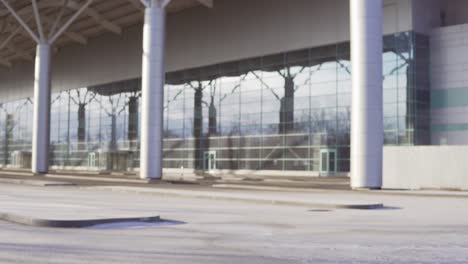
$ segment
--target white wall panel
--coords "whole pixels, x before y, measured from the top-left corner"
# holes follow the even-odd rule
[[[383,188],[388,189],[455,189],[468,190],[468,177],[466,173],[468,170],[468,146],[441,146],[401,147],[403,146],[391,147],[384,147],[383,178]]]

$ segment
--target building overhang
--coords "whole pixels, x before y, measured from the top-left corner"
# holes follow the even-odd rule
[[[16,61],[34,61],[36,43],[24,27],[17,22],[19,17],[37,35],[41,31],[50,37],[57,29],[76,14],[83,6],[88,5],[57,39],[54,43],[54,51],[68,45],[86,45],[89,39],[110,32],[114,34],[121,34],[124,29],[142,23],[144,18],[144,0],[92,0],[90,4],[85,0],[0,0],[0,65],[11,67]],[[213,0],[165,0],[167,13],[174,13],[198,6],[213,7]],[[8,4],[18,17],[15,17],[2,1]]]

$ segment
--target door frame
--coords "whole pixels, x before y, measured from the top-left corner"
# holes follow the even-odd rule
[[[88,153],[88,167],[90,168],[94,168],[98,167],[96,165],[96,156],[97,158],[96,152],[92,152]]]
[[[320,158],[319,171],[319,175],[322,176],[327,176],[336,175],[337,171],[337,149],[335,148],[323,148],[325,149],[320,149],[320,153],[319,160]],[[332,172],[330,169],[330,161],[329,163],[330,157],[330,153],[334,153],[334,163],[333,165],[334,169]],[[326,156],[326,170],[323,169],[323,163],[324,161],[322,157],[325,152]]]
[[[206,171],[211,171],[216,170],[216,151],[205,151],[203,155],[203,169]],[[213,155],[213,159],[211,164],[210,160],[211,162],[211,155]]]

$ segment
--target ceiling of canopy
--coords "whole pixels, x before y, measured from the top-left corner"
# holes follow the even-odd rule
[[[89,39],[100,35],[106,32],[121,34],[125,28],[142,23],[144,7],[140,0],[94,0],[79,16],[57,40],[54,44],[54,49],[73,44],[86,45]],[[0,1],[0,65],[10,67],[16,62],[21,60],[34,61],[36,44],[28,33]],[[42,28],[45,36],[49,35],[49,31],[54,31],[74,15],[89,0],[36,0]],[[5,0],[24,22],[37,34],[38,30],[37,22],[34,15],[33,0]],[[202,5],[212,8],[213,0],[172,0],[167,7],[167,13],[179,12],[186,9]]]

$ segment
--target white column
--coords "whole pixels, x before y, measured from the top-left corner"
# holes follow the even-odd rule
[[[142,99],[141,134],[140,163],[140,177],[143,179],[158,179],[162,177],[162,151],[163,129],[163,96],[165,77],[164,63],[165,33],[165,9],[154,1],[145,10],[145,19],[143,33],[143,55],[142,78]]]
[[[35,64],[34,98],[34,105],[32,151],[32,172],[40,174],[48,172],[49,140],[50,122],[50,89],[51,81],[50,76],[51,54],[51,48],[49,43],[37,44]]]
[[[350,0],[351,47],[352,75],[351,145],[351,187],[377,189],[382,187],[382,166],[383,128],[382,65],[383,38],[382,25],[382,0]]]

